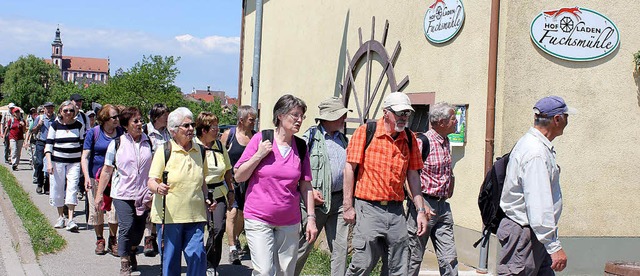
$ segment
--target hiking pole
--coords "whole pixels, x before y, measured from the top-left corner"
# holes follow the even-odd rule
[[[166,195],[162,195],[162,207],[161,228],[161,242],[160,246],[161,254],[161,268],[160,266],[161,275],[163,275],[163,270],[164,248],[164,243],[165,231],[164,227],[165,225],[166,203]],[[162,178],[162,182],[168,185],[167,181],[168,175],[168,171],[163,171]]]

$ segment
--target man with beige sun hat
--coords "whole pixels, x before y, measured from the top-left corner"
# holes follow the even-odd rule
[[[306,209],[302,205],[302,225],[304,230],[308,219],[315,219],[318,231],[325,229],[328,245],[332,255],[331,260],[331,275],[344,275],[346,271],[347,241],[349,226],[343,219],[342,198],[343,172],[346,159],[347,136],[340,131],[344,129],[344,124],[348,110],[341,99],[337,97],[332,97],[321,102],[319,106],[319,116],[315,118],[318,125],[310,127],[303,135],[309,149],[312,174],[313,198],[315,202],[315,216],[307,218]],[[300,235],[298,258],[295,271],[295,276],[300,274],[313,246],[307,242],[304,231]]]

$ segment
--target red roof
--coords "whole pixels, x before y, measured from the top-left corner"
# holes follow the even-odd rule
[[[64,56],[62,59],[62,71],[79,71],[88,72],[109,73],[109,60],[107,59],[98,58],[78,57]],[[46,62],[50,64],[52,63],[51,59],[45,59],[45,63]]]

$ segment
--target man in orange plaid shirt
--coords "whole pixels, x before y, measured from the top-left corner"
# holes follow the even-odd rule
[[[388,275],[407,275],[409,254],[407,246],[407,227],[403,207],[405,195],[403,188],[406,180],[413,195],[417,212],[417,235],[424,235],[429,217],[434,214],[426,207],[421,197],[421,182],[418,172],[423,166],[415,135],[409,131],[405,131],[409,117],[413,109],[407,95],[400,92],[389,93],[383,103],[383,117],[377,121],[375,133],[365,152],[366,136],[366,125],[360,126],[354,133],[347,148],[347,160],[344,171],[343,204],[345,221],[355,225],[352,243],[354,253],[346,275],[369,275],[381,256],[386,263],[382,265],[389,268]],[[357,165],[357,176],[354,172]]]

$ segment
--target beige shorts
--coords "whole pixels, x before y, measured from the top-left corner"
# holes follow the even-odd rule
[[[96,194],[98,184],[95,179],[91,179],[92,183],[92,189],[87,190],[87,196],[86,200],[88,200],[89,206],[89,215],[88,224],[94,226],[100,224],[98,218],[98,212],[103,215],[104,212],[104,220],[109,224],[118,224],[116,213],[113,203],[110,211],[106,211],[98,210],[95,205],[95,192]]]

